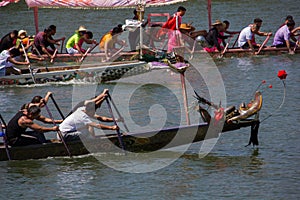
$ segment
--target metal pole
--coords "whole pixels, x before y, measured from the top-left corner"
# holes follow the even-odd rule
[[[212,22],[211,18],[212,20],[211,15],[211,0],[208,0],[207,3],[208,17],[208,22],[209,28],[208,29],[212,28],[211,27],[211,23],[212,25],[211,20]]]
[[[187,125],[190,125],[190,120],[188,112],[188,104],[187,95],[186,88],[185,79],[184,72],[181,72],[180,75],[181,80],[182,92],[184,100],[184,105],[186,117]]]

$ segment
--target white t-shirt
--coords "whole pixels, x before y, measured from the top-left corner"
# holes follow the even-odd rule
[[[92,123],[93,122],[88,115],[84,112],[85,108],[86,107],[79,107],[76,111],[69,116],[60,124],[59,128],[63,135],[66,135],[67,133],[74,132],[84,133],[88,133],[88,124]]]
[[[247,26],[249,27],[244,28],[241,32],[238,39],[238,47],[242,47],[246,42],[247,44],[247,41],[252,39],[253,33],[251,31],[251,26]]]
[[[13,66],[13,64],[8,61],[8,59],[10,56],[10,54],[8,50],[3,50],[0,54],[0,70],[4,68]]]

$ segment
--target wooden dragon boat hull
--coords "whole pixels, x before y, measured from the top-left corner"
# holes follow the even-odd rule
[[[223,56],[226,57],[243,57],[252,56],[254,55],[252,51],[248,49],[234,48],[228,48],[224,54]],[[57,55],[54,60],[54,62],[58,62],[71,63],[77,62],[82,58],[81,54],[76,54],[72,56],[68,54],[64,53],[60,54],[57,54]],[[285,47],[279,48],[268,46],[261,50],[259,55],[275,55],[288,54],[288,49]],[[138,52],[121,52],[117,60],[124,61],[134,61],[138,60],[139,56]],[[90,62],[101,62],[105,59],[105,55],[106,54],[98,52],[100,53],[91,53],[87,54],[86,60]],[[220,52],[209,52],[209,54],[213,57],[218,57],[220,54]],[[198,49],[193,53],[207,54],[208,52],[204,50],[203,50]],[[44,56],[45,61],[49,62],[50,60],[48,57]],[[31,60],[31,62],[34,62],[43,63],[42,61]],[[300,53],[300,48],[297,48],[295,52],[296,53]],[[150,51],[146,51],[147,54]]]
[[[207,123],[202,123],[202,124],[170,128],[157,131],[141,133],[128,133],[122,136],[122,138],[126,151],[135,152],[150,152],[159,150],[163,150],[182,145],[190,144],[212,138],[218,138],[219,132],[207,135],[209,124]],[[55,141],[49,143],[19,147],[9,147],[10,159],[15,160],[40,159],[50,157],[69,156],[62,142]],[[121,150],[117,135],[110,135],[106,136],[99,136],[93,139],[93,148],[99,153],[113,153]],[[255,119],[246,119],[248,120],[243,120],[238,123],[233,123],[229,124],[225,123],[222,132],[226,132],[236,130],[245,127],[252,126],[260,122]],[[90,153],[81,141],[77,141],[67,142],[67,145],[70,151],[73,156],[89,154]],[[0,145],[0,161],[4,161],[8,159],[4,145]]]
[[[82,80],[91,80],[99,82],[103,82],[115,80],[119,79],[124,76],[131,76],[140,74],[148,72],[153,69],[147,62],[139,61],[125,61],[121,62],[113,62],[109,64],[95,64],[79,65],[81,64],[71,65],[42,67],[38,67],[33,70],[33,75],[35,79],[36,83],[41,83],[64,81],[68,81],[73,79]],[[21,69],[22,73],[21,75],[13,75],[0,77],[0,85],[19,85],[34,84],[32,76],[28,68]]]
[[[224,54],[223,53],[223,57],[240,57],[255,56],[252,51],[248,49],[234,48],[228,48]],[[283,48],[279,48],[273,47],[267,46],[269,47],[264,48],[260,51],[259,55],[277,55],[288,54],[288,49],[284,47]],[[220,52],[211,52],[209,53],[212,57],[217,58],[220,56]],[[208,53],[204,50],[200,50],[196,52],[203,53]],[[300,48],[297,48],[295,52],[296,53],[300,53]]]
[[[55,62],[76,62],[80,61],[81,58],[82,60],[82,56],[81,54],[77,54],[71,55],[67,53],[58,53],[55,58],[54,61]],[[97,52],[99,53],[88,53],[85,58],[85,60],[87,60],[90,62],[103,62],[105,59],[105,54],[101,52]],[[137,60],[138,56],[139,56],[138,52],[120,52],[120,53],[117,60],[129,61],[133,60]],[[45,61],[49,62],[50,60],[48,56],[44,55],[41,55],[44,57]],[[43,61],[31,60],[29,61],[34,62],[43,63]]]

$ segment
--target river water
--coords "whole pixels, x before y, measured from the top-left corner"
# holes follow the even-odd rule
[[[0,190],[0,199],[172,199],[299,199],[299,157],[299,122],[300,118],[298,102],[300,98],[299,82],[300,78],[300,56],[283,54],[274,56],[258,56],[239,58],[227,58],[215,61],[215,65],[223,79],[213,79],[217,87],[222,80],[226,93],[227,105],[238,105],[243,101],[248,101],[257,86],[265,79],[267,83],[262,86],[264,102],[260,117],[262,119],[272,116],[261,123],[259,134],[259,147],[244,147],[248,142],[250,132],[248,128],[226,133],[219,138],[210,153],[203,158],[199,158],[199,149],[202,143],[194,144],[178,158],[170,162],[178,150],[163,152],[153,159],[150,155],[139,155],[137,159],[116,154],[112,159],[125,161],[116,169],[111,168],[109,164],[100,162],[97,156],[90,155],[71,158],[52,158],[36,160],[0,162],[1,185]],[[73,101],[99,92],[104,88],[112,89],[118,87],[117,104],[134,91],[129,102],[131,118],[129,127],[134,129],[140,127],[148,128],[154,125],[169,126],[181,124],[184,120],[184,114],[174,111],[181,102],[174,101],[174,95],[180,94],[180,78],[169,72],[165,74],[146,75],[137,79],[129,79],[119,83],[111,83],[98,85],[85,83],[75,85],[66,83],[31,86],[0,87],[1,113],[6,120],[10,119],[22,104],[29,101],[35,95],[43,95],[48,91],[52,91],[63,112],[69,111]],[[260,17],[264,22],[261,30],[275,32],[278,26],[283,22],[286,15],[293,15],[297,26],[300,19],[297,1],[286,0],[282,1],[278,0],[250,1],[240,0],[222,1],[213,1],[213,19],[230,20],[232,30],[238,30],[252,22],[253,18]],[[41,29],[51,24],[57,24],[57,37],[70,35],[82,24],[94,32],[95,39],[99,40],[102,35],[116,24],[123,23],[124,19],[132,17],[132,10],[103,10],[39,9],[39,24]],[[0,36],[14,29],[26,29],[30,34],[34,34],[33,12],[23,2],[0,8]],[[187,9],[187,13],[184,17],[184,22],[191,22],[199,29],[207,28],[206,1],[193,1],[182,3]],[[283,68],[289,74],[286,81],[287,93],[282,109],[277,110],[282,101],[283,95],[283,84],[277,77],[277,72]],[[194,84],[193,89],[207,97],[207,88],[200,81],[192,79],[192,74],[189,82]],[[174,12],[179,5],[171,5],[162,7],[147,8],[147,12]],[[56,118],[60,116],[50,101],[49,106]],[[153,162],[166,167],[149,169]],[[193,104],[192,91],[188,88],[189,103]],[[198,117],[197,113],[191,111],[192,120]],[[140,169],[135,171],[125,172],[127,168]],[[165,118],[164,113],[168,113],[166,123],[161,123]],[[198,64],[208,61],[202,58]],[[133,173],[141,171],[151,171],[146,173]],[[159,78],[159,85],[153,80]],[[265,38],[257,38],[261,42]],[[55,137],[51,133],[47,137]]]

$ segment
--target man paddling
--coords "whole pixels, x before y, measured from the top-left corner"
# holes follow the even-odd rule
[[[291,36],[292,33],[291,32],[294,28],[295,27],[295,23],[294,20],[289,20],[286,25],[285,25],[278,29],[276,33],[274,38],[273,45],[277,47],[275,48],[286,47],[287,47],[289,52],[289,54],[294,54],[294,50],[291,48],[294,47],[296,45],[295,43],[290,41],[290,39],[294,39],[293,40],[298,43],[299,43],[294,37],[292,38]]]
[[[98,123],[92,121],[92,118],[97,119],[104,122],[113,122],[112,118],[105,117],[95,114],[95,104],[93,101],[89,101],[83,107],[79,107],[76,111],[66,118],[62,123],[59,128],[63,135],[65,141],[71,141],[80,139],[80,136],[84,138],[92,138],[91,136],[95,137],[95,135],[94,128],[108,130],[116,130],[120,129],[116,125],[110,126]]]
[[[260,31],[260,27],[261,27],[263,22],[262,19],[258,18],[255,18],[253,22],[255,23],[249,25],[250,27],[252,26],[256,26],[256,29],[254,29],[254,34],[252,34],[252,38],[251,41],[254,48],[259,48],[260,46],[260,44],[257,44],[255,40],[255,34],[261,36],[271,36],[272,34],[272,32],[264,32]]]
[[[15,67],[14,65],[23,65],[30,64],[27,62],[21,62],[16,60],[15,57],[19,56],[20,55],[20,51],[16,48],[13,48],[9,50],[4,50],[1,52],[0,53],[0,77],[3,76],[10,75],[12,74],[19,75],[21,74],[21,70]]]
[[[41,110],[38,106],[34,105],[27,109],[21,110],[10,120],[7,126],[6,135],[7,133],[8,144],[12,146],[24,146],[34,144],[38,144],[45,143],[46,141],[44,134],[44,132],[54,131],[58,130],[58,126],[51,127],[47,127],[41,126],[33,122],[33,120],[37,119],[40,115]],[[28,127],[34,131],[26,131]]]
[[[49,38],[51,34],[51,30],[47,28],[37,34],[34,39],[34,46],[35,48],[33,52],[36,54],[45,54],[50,58],[48,59],[53,60],[55,58],[56,54],[55,53],[54,54],[55,50],[46,48],[52,43],[49,42]]]
[[[24,104],[21,108],[21,110],[26,109],[28,109],[33,106],[38,106],[40,109],[46,106],[44,105],[48,102],[49,98],[52,94],[52,92],[47,92],[46,96],[44,98],[40,96],[34,96],[30,103],[28,103]],[[40,115],[35,119],[45,123],[52,123],[52,119],[46,117],[42,115]],[[55,123],[60,123],[64,120],[54,120]]]
[[[73,113],[79,108],[84,106],[89,102],[94,102],[95,106],[95,110],[99,108],[100,108],[101,105],[105,99],[108,95],[107,95],[109,90],[108,89],[104,89],[102,93],[97,96],[95,96],[95,97],[88,100],[81,101],[75,105],[67,116],[71,115]]]

